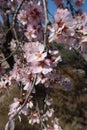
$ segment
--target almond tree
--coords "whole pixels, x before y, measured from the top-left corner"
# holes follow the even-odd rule
[[[54,0],[58,8],[53,17],[53,21],[50,21],[49,17],[50,13],[48,7],[48,2],[50,1],[42,0],[10,0],[4,1],[6,0],[0,0],[1,20],[1,33],[0,35],[1,39],[5,39],[5,41],[1,40],[1,44],[0,46],[1,50],[4,54],[5,58],[0,60],[0,72],[1,70],[0,79],[0,89],[8,90],[14,83],[18,85],[21,89],[22,93],[20,98],[14,98],[14,102],[10,105],[10,109],[8,115],[9,119],[5,126],[4,130],[14,130],[15,126],[15,121],[17,117],[21,122],[21,114],[24,114],[27,118],[30,125],[39,124],[42,130],[59,130],[63,129],[59,126],[58,119],[55,115],[54,109],[56,109],[52,107],[52,102],[53,102],[52,98],[49,98],[49,89],[52,89],[53,85],[57,83],[67,88],[71,89],[72,85],[71,81],[67,78],[62,75],[57,75],[57,68],[63,61],[59,51],[56,46],[63,43],[65,47],[72,51],[72,49],[78,54],[78,58],[82,61],[83,66],[87,66],[87,64],[83,56],[83,54],[87,52],[87,37],[86,39],[87,31],[87,16],[86,12],[81,11],[80,8],[84,2],[83,0],[76,0],[75,3],[71,0],[58,0]],[[44,98],[42,102],[42,108],[40,108],[38,96],[38,87],[44,87]],[[8,74],[1,65],[5,61],[9,62],[10,70]],[[74,4],[79,7],[77,10],[76,6],[74,9]],[[6,31],[4,31],[3,26],[6,26]],[[84,68],[87,75],[87,69]]]

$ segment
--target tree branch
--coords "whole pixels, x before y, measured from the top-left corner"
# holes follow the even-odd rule
[[[47,9],[47,1],[45,0],[43,0],[43,4],[45,17],[45,22],[44,35],[44,45],[46,48],[47,41],[48,43],[47,32],[47,27],[49,22]]]
[[[36,76],[35,76],[31,87],[29,93],[28,91],[28,95],[27,95],[25,100],[21,107],[20,108],[15,115],[11,118],[9,120],[7,123],[8,123],[8,127],[10,127],[10,122],[13,121],[14,121],[14,120],[19,113],[25,106],[26,105],[30,95],[34,87],[36,79]],[[5,129],[6,128],[2,129],[5,130]],[[5,127],[6,127],[6,126],[5,125]]]
[[[21,107],[20,108],[17,112],[12,118],[11,120],[14,119],[15,119],[15,118],[24,107],[26,105],[30,95],[34,87],[36,79],[36,76],[35,76],[31,87],[29,93],[28,91],[28,95],[27,95],[25,100]]]

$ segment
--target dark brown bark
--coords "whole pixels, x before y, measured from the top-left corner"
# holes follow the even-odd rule
[[[12,69],[14,64],[14,60],[13,56],[10,56],[8,59],[7,57],[11,54],[10,45],[9,44],[11,41],[13,37],[12,31],[10,30],[9,30],[6,35],[6,38],[4,39],[6,39],[4,43],[3,44],[3,50],[2,51],[5,57],[6,58],[7,58],[6,60],[8,63],[11,69]],[[9,15],[7,14],[6,27],[9,29],[10,28]]]

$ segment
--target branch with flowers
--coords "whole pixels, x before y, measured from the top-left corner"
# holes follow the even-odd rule
[[[2,0],[1,6],[0,8],[3,12],[3,6],[5,3],[6,9],[6,13],[8,14],[8,18],[11,26],[7,32],[12,31],[13,35],[9,44],[9,47],[12,53],[4,59],[0,61],[0,65],[4,61],[8,59],[13,55],[15,62],[12,69],[7,73],[5,71],[0,74],[0,89],[9,89],[15,82],[22,90],[22,94],[20,98],[14,98],[14,102],[10,105],[10,109],[8,114],[9,118],[5,126],[4,130],[9,130],[7,129],[14,130],[15,128],[15,121],[17,117],[21,123],[22,114],[27,117],[29,124],[33,125],[36,124],[40,124],[42,130],[63,130],[59,125],[58,119],[55,115],[55,111],[52,106],[53,100],[49,95],[49,89],[52,89],[52,86],[56,84],[60,84],[60,85],[70,89],[72,88],[72,84],[69,78],[67,78],[62,75],[58,75],[57,70],[59,64],[61,66],[62,58],[58,49],[56,46],[62,43],[67,49],[71,50],[73,49],[81,55],[81,53],[87,53],[87,40],[86,36],[87,32],[87,14],[85,13],[80,12],[73,14],[73,1],[54,0],[58,8],[54,15],[54,21],[49,22],[48,0],[20,0],[22,1],[15,0],[8,0],[7,3]],[[45,91],[43,91],[44,97],[43,95],[43,100],[41,100],[43,108],[39,104],[40,99],[38,97],[39,91],[38,93],[37,89],[43,87]],[[76,6],[81,6],[84,2],[76,0]],[[69,4],[70,8],[66,9],[66,5]],[[6,15],[3,13],[2,18]],[[84,60],[85,64],[87,62]],[[81,13],[81,17],[80,14]]]

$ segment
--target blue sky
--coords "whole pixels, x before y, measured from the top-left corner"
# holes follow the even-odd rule
[[[85,3],[82,8],[83,8],[83,11],[84,9],[87,13],[87,0],[85,0]]]

